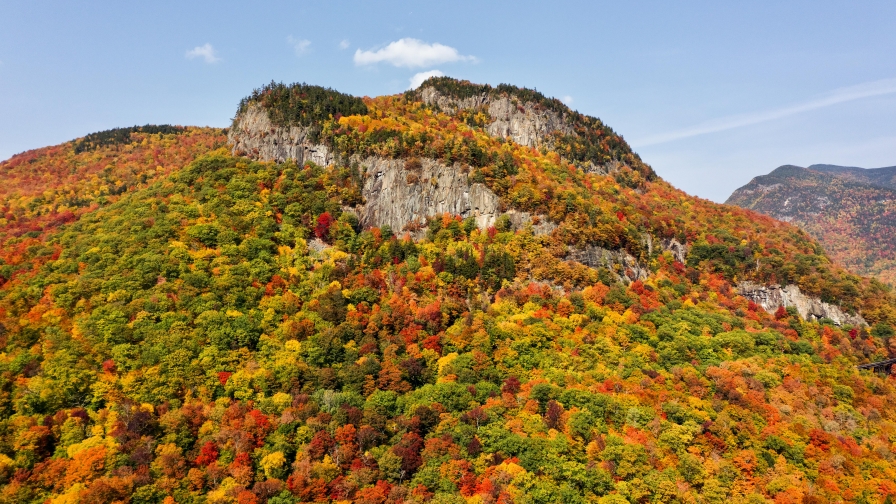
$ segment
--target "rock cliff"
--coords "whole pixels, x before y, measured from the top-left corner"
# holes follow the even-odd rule
[[[553,134],[574,135],[575,133],[566,116],[530,102],[522,102],[505,96],[495,97],[487,93],[463,99],[456,99],[441,94],[432,87],[423,87],[419,93],[423,102],[429,105],[436,105],[445,112],[454,113],[459,110],[483,107],[487,106],[488,113],[492,122],[485,128],[489,135],[514,141],[519,144],[531,147],[537,147],[545,144]]]
[[[852,325],[867,326],[866,322],[860,315],[844,313],[839,307],[824,302],[817,298],[807,296],[801,292],[798,286],[792,284],[783,287],[779,285],[764,286],[750,281],[738,283],[737,288],[738,293],[760,306],[769,313],[774,313],[780,308],[794,307],[802,318],[809,321],[816,321],[824,318],[829,319],[839,326],[846,325]]]
[[[605,268],[615,275],[617,280],[628,283],[638,280],[644,280],[649,276],[650,270],[639,263],[637,259],[623,250],[611,250],[591,245],[583,249],[569,248],[568,259],[592,268]]]
[[[309,128],[299,126],[281,127],[274,125],[266,111],[259,104],[250,104],[247,109],[236,118],[228,134],[228,141],[232,146],[233,154],[246,155],[259,160],[266,161],[284,162],[288,159],[294,159],[299,164],[310,161],[322,166],[327,166],[334,161],[333,153],[327,145],[311,142]]]
[[[531,224],[534,234],[547,234],[557,227],[544,216],[532,216],[528,213],[511,210],[502,213],[498,196],[482,183],[469,183],[467,175],[462,167],[457,165],[449,166],[431,159],[407,160],[372,157],[359,162],[364,175],[363,195],[365,203],[356,210],[363,227],[388,225],[396,232],[408,231],[415,235],[420,229],[425,228],[427,218],[446,213],[464,218],[473,217],[481,229],[494,225],[500,216],[506,215],[511,229],[522,229]]]
[[[366,203],[359,209],[360,222],[363,227],[388,225],[396,232],[426,226],[426,218],[446,213],[463,217],[474,217],[479,227],[484,228],[493,224],[499,215],[499,197],[481,183],[469,184],[467,175],[457,166],[448,166],[430,159],[407,161],[400,159],[368,158],[361,163],[365,178],[362,193]]]

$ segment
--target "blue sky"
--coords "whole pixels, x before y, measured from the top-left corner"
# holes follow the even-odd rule
[[[867,167],[896,166],[896,2],[732,2],[526,2],[522,1],[434,2],[211,2],[111,2],[13,1],[0,2],[0,160],[29,149],[60,143],[98,130],[145,123],[228,126],[240,98],[270,80],[319,84],[357,95],[393,94],[406,90],[415,74],[433,71],[482,83],[512,83],[567,100],[573,108],[601,118],[623,136],[662,177],[692,194],[719,201],[752,178],[784,164],[828,163]]]

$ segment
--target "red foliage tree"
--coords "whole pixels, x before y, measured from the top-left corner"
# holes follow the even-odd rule
[[[201,447],[199,456],[195,459],[195,464],[202,467],[207,466],[215,462],[219,456],[219,452],[214,442],[208,441]]]
[[[315,236],[318,238],[323,239],[329,236],[329,231],[332,224],[335,220],[329,212],[323,212],[317,219],[317,223],[314,230]]]

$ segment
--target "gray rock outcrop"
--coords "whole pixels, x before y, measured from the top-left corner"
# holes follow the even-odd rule
[[[649,276],[650,270],[640,264],[636,258],[623,250],[612,250],[593,245],[589,245],[582,249],[569,247],[568,259],[592,268],[605,268],[615,275],[617,280],[626,283],[630,283],[637,280],[644,280]]]
[[[511,230],[529,229],[536,235],[551,234],[558,226],[544,215],[503,208],[497,195],[481,183],[470,183],[463,167],[456,164],[451,167],[435,159],[421,159],[416,162],[378,157],[338,159],[328,146],[311,141],[308,128],[298,126],[282,127],[273,124],[264,108],[258,104],[250,104],[235,120],[228,134],[234,154],[248,156],[258,160],[280,162],[292,159],[301,164],[309,160],[323,167],[337,163],[357,163],[363,172],[362,205],[343,209],[356,214],[362,227],[381,227],[387,225],[396,233],[409,232],[414,239],[424,236],[428,218],[444,214],[473,217],[478,227],[484,229],[497,223],[499,218],[505,217]],[[567,116],[533,103],[523,103],[505,96],[492,96],[487,93],[459,100],[441,95],[434,88],[425,88],[420,91],[424,103],[437,105],[444,111],[454,114],[457,110],[487,106],[492,122],[485,128],[489,134],[531,147],[538,147],[550,142],[555,132],[566,135],[575,134]],[[650,271],[624,250],[611,250],[589,245],[583,249],[570,249],[567,259],[595,268],[606,268],[626,283],[647,277]],[[684,261],[686,246],[675,243],[662,243],[663,249],[672,250],[677,260]],[[622,166],[617,160],[605,166],[587,166],[585,171],[609,173]],[[647,245],[652,250],[652,238]]]
[[[794,307],[799,314],[804,320],[815,321],[825,318],[831,320],[838,326],[849,325],[867,326],[866,321],[859,314],[847,314],[838,307],[824,302],[817,298],[807,296],[801,292],[798,286],[791,284],[783,287],[778,284],[767,286],[745,280],[737,285],[737,292],[744,297],[752,301],[763,308],[767,313],[774,313],[780,308]]]
[[[567,114],[559,113],[532,102],[524,102],[505,96],[494,96],[487,92],[462,99],[458,99],[441,94],[434,87],[424,87],[418,91],[419,98],[428,105],[434,105],[444,112],[454,114],[461,110],[487,107],[491,122],[484,128],[490,136],[513,141],[521,145],[530,147],[553,146],[552,138],[556,134],[578,136]],[[578,167],[586,172],[606,175],[617,172],[624,164],[617,160],[611,160],[602,164],[595,164],[590,161]]]
[[[679,242],[676,238],[669,239],[662,239],[659,243],[661,250],[670,252],[674,260],[681,263],[685,263],[688,250],[688,246]],[[654,237],[648,233],[642,233],[641,243],[647,250],[647,254],[652,257],[654,253]]]
[[[570,135],[574,134],[574,130],[568,123],[565,117],[551,110],[541,110],[531,103],[516,103],[507,97],[491,100],[488,110],[493,122],[487,126],[487,133],[492,136],[511,140],[521,145],[535,147],[545,144],[549,137],[555,133]]]
[[[662,240],[661,244],[664,251],[670,252],[675,260],[683,264],[686,263],[686,259],[688,251],[688,246],[679,242],[675,238]]]
[[[426,87],[419,92],[423,102],[429,105],[437,105],[441,110],[452,114],[460,110],[487,106],[492,121],[485,129],[490,136],[511,140],[521,145],[535,147],[542,145],[555,133],[574,136],[575,132],[566,116],[529,102],[522,102],[506,97],[493,97],[487,93],[459,100],[442,95],[432,87]]]
[[[262,161],[284,162],[288,159],[293,159],[300,165],[306,161],[311,161],[322,166],[327,166],[334,161],[333,152],[325,145],[311,142],[308,128],[293,126],[287,128],[274,125],[265,110],[259,104],[250,104],[247,110],[239,115],[228,133],[228,140],[235,155],[246,155]]]
[[[582,248],[569,247],[566,259],[571,260],[592,268],[605,268],[615,275],[616,280],[626,283],[647,279],[651,273],[650,269],[639,262],[637,258],[628,253],[624,249],[612,250],[593,245]],[[662,251],[670,252],[676,262],[685,263],[689,247],[673,238],[659,241],[659,245]],[[654,238],[649,234],[645,233],[642,237],[642,244],[647,250],[648,256],[652,257],[654,253]]]
[[[533,215],[528,212],[522,212],[511,209],[501,215],[506,216],[509,220],[511,230],[518,230],[525,229],[530,226],[534,235],[547,235],[554,231],[558,226],[544,215]]]
[[[362,193],[365,203],[356,209],[362,227],[389,225],[397,234],[406,231],[415,236],[421,236],[429,217],[446,214],[475,218],[478,227],[484,229],[495,224],[501,215],[506,215],[512,229],[523,229],[531,224],[534,234],[548,234],[557,227],[544,216],[533,216],[528,213],[511,210],[502,213],[498,196],[482,183],[469,183],[467,176],[459,165],[449,166],[436,160],[422,158],[417,164],[403,160],[372,157],[359,162],[365,178]]]
[[[490,98],[488,93],[483,93],[463,99],[457,99],[442,94],[432,87],[424,87],[419,90],[419,98],[427,105],[434,105],[444,112],[451,115],[456,114],[458,111],[477,108],[481,107],[489,103]]]
[[[426,227],[426,218],[446,213],[463,217],[474,217],[479,227],[484,228],[493,224],[499,215],[499,199],[490,189],[479,183],[469,184],[467,176],[458,166],[448,166],[430,159],[420,160],[419,167],[408,167],[405,160],[372,157],[360,162],[365,178],[362,194],[366,203],[358,210],[360,223],[364,227],[389,225],[395,232],[416,231],[416,227]]]

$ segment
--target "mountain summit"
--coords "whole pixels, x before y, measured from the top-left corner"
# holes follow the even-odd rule
[[[1,164],[0,208],[0,502],[256,503],[353,502],[363,503],[882,502],[895,496],[896,385],[885,373],[896,351],[896,299],[882,283],[850,273],[829,260],[820,244],[795,226],[746,210],[691,197],[665,182],[609,126],[532,90],[434,77],[409,93],[368,99],[306,84],[262,86],[241,102],[229,130],[151,126],[117,129],[15,156]]]
[[[891,285],[896,285],[896,167],[869,169],[828,165],[813,165],[805,168],[785,164],[767,175],[756,177],[748,184],[736,190],[725,203],[748,208],[798,226],[818,240],[833,259],[856,273],[875,277]]]

